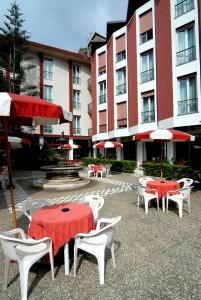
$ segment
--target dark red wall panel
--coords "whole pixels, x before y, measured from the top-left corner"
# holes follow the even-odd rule
[[[95,52],[91,60],[91,78],[92,96],[92,133],[93,135],[97,134],[97,101],[96,97],[97,91],[96,84],[96,54]]]
[[[156,59],[157,63],[156,66],[157,88],[158,115],[158,121],[169,118],[173,116],[173,94],[172,71],[172,64],[171,31],[171,27],[170,4],[170,0],[155,0],[155,15],[156,37]]]
[[[112,36],[107,45],[107,92],[108,110],[108,131],[113,131],[114,129],[114,78],[113,73],[114,75],[113,56],[113,41]]]
[[[71,60],[69,60],[69,111],[73,113],[73,65]],[[70,124],[70,135],[72,138],[73,134],[73,120]]]
[[[136,18],[134,15],[127,27],[127,35],[128,67],[128,105],[129,123],[129,127],[134,126],[138,124],[138,116],[137,85],[137,63],[136,42]]]

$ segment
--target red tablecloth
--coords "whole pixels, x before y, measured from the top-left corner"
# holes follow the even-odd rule
[[[68,203],[64,204],[61,204],[45,207],[37,211],[32,215],[32,219],[29,230],[29,235],[36,239],[40,239],[44,237],[51,237],[53,244],[53,250],[55,256],[60,248],[66,243],[67,243],[79,233],[88,233],[90,230],[95,229],[94,219],[93,214],[91,209],[88,205],[84,204],[76,203]],[[61,210],[68,207],[69,211],[65,212]]]
[[[94,165],[90,168],[96,173],[98,171],[103,169],[103,167],[99,165]]]
[[[178,190],[180,187],[179,183],[175,181],[161,180],[152,180],[147,182],[147,187],[149,188],[156,189],[158,192],[159,199],[166,195],[167,192],[171,190]]]

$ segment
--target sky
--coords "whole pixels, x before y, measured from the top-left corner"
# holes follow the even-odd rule
[[[72,51],[77,52],[80,47],[86,47],[91,35],[95,32],[97,32],[104,36],[106,35],[106,21],[123,20],[126,18],[128,0],[16,0],[17,4],[18,4],[23,15],[24,23],[22,27],[30,33],[30,40],[40,43]],[[10,8],[10,4],[13,0],[0,0],[0,27],[4,27],[3,22],[5,19],[4,15],[8,13],[7,9]]]

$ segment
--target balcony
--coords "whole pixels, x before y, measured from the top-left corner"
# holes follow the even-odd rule
[[[81,84],[81,79],[82,78],[78,77],[73,76],[73,83],[76,84]]]
[[[92,136],[92,128],[89,128],[88,131],[88,136]]]
[[[73,134],[81,134],[81,128],[74,128],[73,130]]]
[[[197,98],[192,98],[194,99],[189,99],[181,101],[178,102],[178,115],[184,115],[188,114],[197,113],[198,111],[198,107]]]
[[[154,80],[154,69],[150,69],[141,73],[141,83],[150,82],[148,81]]]
[[[102,95],[100,95],[99,98],[99,104],[107,103],[106,102],[106,94]]]
[[[76,109],[80,110],[81,108],[81,103],[79,102],[75,102],[77,101],[73,102],[73,108]]]
[[[88,106],[88,114],[90,114],[91,116],[92,112],[92,103],[89,103]]]
[[[49,80],[53,80],[53,72],[45,71],[44,72],[44,79]]]
[[[116,95],[119,95],[127,93],[126,92],[126,83],[116,86]]]
[[[194,47],[191,47],[187,49],[177,52],[177,65],[179,65],[187,63],[196,59],[196,46],[192,46]]]
[[[146,111],[141,113],[142,124],[143,123],[148,123],[155,122],[155,110],[150,110],[152,111]]]
[[[175,18],[176,18],[194,9],[194,0],[185,0],[181,2],[175,6]]]

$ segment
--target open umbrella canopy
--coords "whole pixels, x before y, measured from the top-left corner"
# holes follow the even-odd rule
[[[101,149],[106,148],[119,148],[123,147],[123,144],[113,141],[107,141],[105,142],[101,142],[94,145],[93,148],[97,148]]]
[[[11,149],[15,149],[22,148],[22,145],[30,145],[31,143],[28,139],[16,137],[14,136],[8,136],[8,141],[10,144]],[[0,142],[1,142],[5,143],[6,141],[6,140],[5,136],[0,136]]]
[[[8,139],[8,124],[27,125],[25,126],[48,125],[59,124],[73,121],[72,120],[72,113],[68,112],[64,112],[61,106],[51,103],[46,100],[30,96],[12,94],[8,93],[0,93],[0,122],[2,122],[4,129],[5,142],[6,146],[8,168],[9,178],[9,186],[11,198],[11,202],[13,215],[13,227],[16,228],[16,216],[14,196],[14,192],[12,178],[12,170],[10,154],[10,149]]]
[[[20,125],[28,125],[30,126],[59,124],[72,121],[72,114],[63,110],[61,106],[51,103],[46,100],[30,96],[21,95],[6,93],[0,93],[0,117],[6,117],[9,121],[9,123]]]
[[[60,149],[62,148],[70,150],[75,149],[81,148],[81,146],[76,144],[71,144],[67,143],[69,144],[65,144],[62,146],[57,147]]]
[[[169,130],[163,129],[159,129],[155,130],[152,130],[141,133],[134,135],[133,139],[137,141],[149,141],[154,140],[173,141],[194,141],[195,139],[195,137],[187,133],[176,130],[167,129]]]

